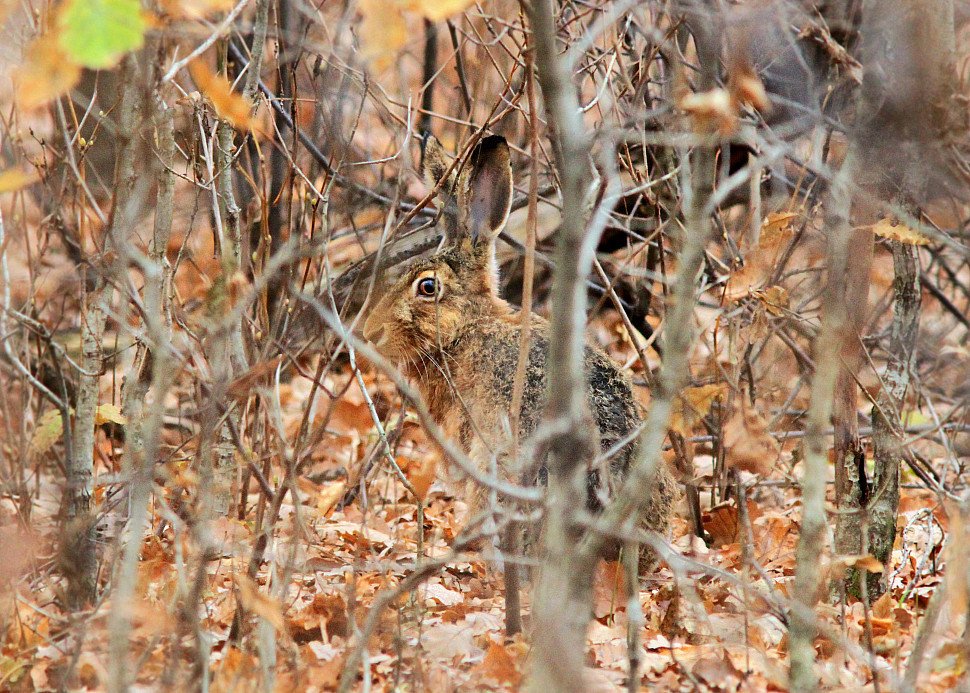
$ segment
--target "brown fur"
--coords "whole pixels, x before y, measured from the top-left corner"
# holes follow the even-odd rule
[[[494,239],[507,217],[511,195],[511,173],[505,141],[491,137],[474,151],[466,168],[455,180],[443,183],[443,222],[450,235],[446,247],[432,257],[411,262],[384,290],[365,323],[364,334],[387,356],[398,361],[418,386],[435,420],[453,437],[477,464],[486,469],[498,459],[502,476],[519,482],[524,470],[510,469],[510,410],[518,355],[521,314],[497,295],[494,265]],[[642,420],[628,377],[597,347],[587,343],[584,359],[588,384],[588,400],[604,451],[633,432]],[[519,421],[520,441],[534,432],[545,406],[549,323],[539,316],[532,316],[530,349]],[[587,507],[595,513],[608,503],[617,482],[621,480],[636,452],[636,442],[627,445],[598,469],[589,469]],[[659,469],[642,525],[664,534],[678,489],[667,467]],[[425,168],[436,184],[448,167],[437,141],[431,141],[425,153]],[[440,283],[440,294],[430,299],[417,293],[417,282],[430,278]],[[473,510],[480,508],[484,499],[481,490],[467,498]],[[530,475],[533,482],[544,483],[546,472],[542,465]],[[473,232],[468,226],[475,218],[486,222]]]

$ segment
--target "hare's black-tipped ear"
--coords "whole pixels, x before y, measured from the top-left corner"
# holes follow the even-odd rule
[[[468,171],[460,206],[473,242],[483,239],[492,240],[504,226],[510,213],[513,189],[510,153],[505,137],[489,136],[479,142],[471,154],[466,165]]]

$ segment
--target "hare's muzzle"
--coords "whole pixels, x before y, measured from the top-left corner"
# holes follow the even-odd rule
[[[379,348],[383,345],[387,338],[387,332],[383,321],[375,319],[371,316],[365,323],[363,327],[363,335],[365,339],[372,343],[375,347]]]

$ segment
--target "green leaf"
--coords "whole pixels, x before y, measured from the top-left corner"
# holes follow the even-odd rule
[[[146,24],[139,0],[66,0],[58,16],[58,43],[73,61],[88,68],[101,69],[113,67],[128,52],[139,48],[143,44]]]

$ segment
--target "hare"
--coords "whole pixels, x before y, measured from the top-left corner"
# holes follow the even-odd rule
[[[497,462],[500,476],[520,482],[522,471],[509,469],[510,425],[513,385],[519,356],[520,312],[498,296],[495,240],[510,215],[513,187],[509,149],[504,137],[492,136],[482,138],[462,167],[452,166],[437,139],[427,138],[422,165],[429,184],[440,188],[440,223],[444,226],[445,242],[434,255],[404,264],[367,316],[362,333],[383,355],[399,363],[421,392],[435,421],[466,451],[473,463],[488,471]],[[635,432],[642,419],[629,380],[599,347],[587,343],[584,356],[588,398],[603,452],[626,440],[634,439],[603,465],[605,469],[589,469],[587,507],[595,513],[609,502],[613,485],[621,480],[636,450]],[[543,317],[531,315],[530,348],[518,425],[519,440],[524,440],[535,430],[544,410],[550,325]],[[658,470],[643,526],[664,534],[678,489],[668,469]],[[472,511],[482,509],[484,490],[473,491],[467,500]],[[532,483],[541,483],[547,478],[544,466],[537,467],[530,476]]]

